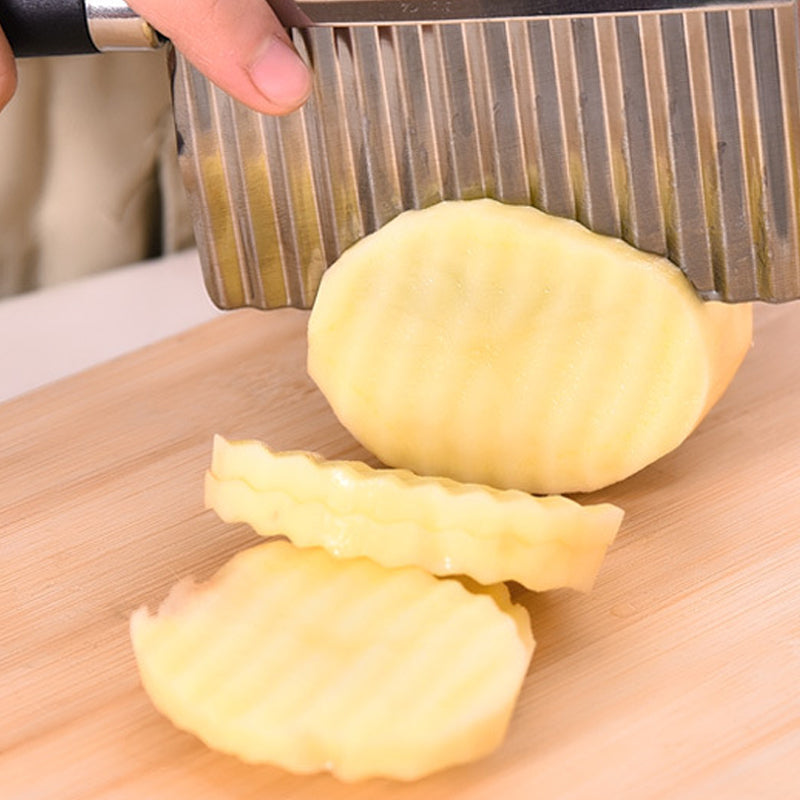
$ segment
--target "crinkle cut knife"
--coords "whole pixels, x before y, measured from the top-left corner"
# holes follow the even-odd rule
[[[195,231],[208,291],[220,308],[311,306],[323,271],[349,246],[406,209],[428,206],[441,200],[490,197],[572,218],[598,232],[620,237],[641,249],[665,255],[681,267],[702,297],[735,302],[757,299],[778,302],[800,298],[800,56],[797,0],[671,0],[300,0],[272,0],[272,5],[315,72],[313,95],[301,110],[280,119],[258,115],[212,85],[176,51],[172,58],[173,96],[181,166],[193,212]]]

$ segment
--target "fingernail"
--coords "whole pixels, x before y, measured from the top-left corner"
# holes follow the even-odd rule
[[[261,52],[251,66],[249,72],[251,79],[258,90],[269,100],[276,105],[284,108],[288,111],[297,107],[305,100],[311,90],[311,77],[309,69],[291,46],[278,37],[272,37],[265,45]]]

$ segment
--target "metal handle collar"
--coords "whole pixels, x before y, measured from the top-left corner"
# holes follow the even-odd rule
[[[166,41],[153,27],[139,16],[122,0],[85,0],[86,21],[91,39],[98,51],[156,49]]]

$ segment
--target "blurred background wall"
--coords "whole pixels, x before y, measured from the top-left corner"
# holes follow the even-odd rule
[[[166,52],[117,54],[18,60],[19,81],[16,95],[0,116],[0,297],[60,283],[78,277],[192,246],[191,225],[177,165]]]

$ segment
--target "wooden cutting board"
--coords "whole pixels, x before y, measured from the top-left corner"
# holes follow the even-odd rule
[[[636,476],[595,496],[624,506],[628,516],[590,596],[565,591],[519,596],[530,610],[538,646],[505,746],[487,759],[410,784],[373,781],[348,787],[327,776],[297,778],[270,767],[251,767],[210,751],[157,714],[140,688],[127,633],[128,615],[140,604],[156,605],[176,580],[189,573],[204,577],[257,538],[242,526],[226,526],[202,507],[202,474],[208,463],[212,434],[262,438],[277,448],[312,448],[329,457],[368,457],[340,426],[304,372],[306,315],[296,311],[232,313],[179,336],[0,406],[0,797],[8,800],[285,798],[787,798],[800,796],[800,364],[800,304],[758,309],[755,346],[725,398],[684,446]]]

